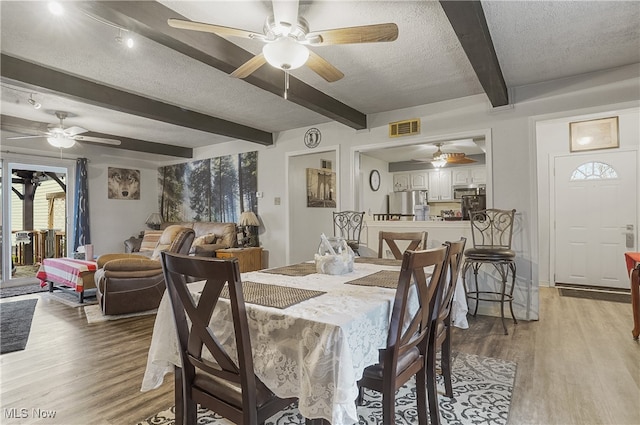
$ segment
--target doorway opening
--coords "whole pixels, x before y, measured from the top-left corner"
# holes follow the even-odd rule
[[[2,264],[2,287],[17,286],[36,282],[36,275],[42,259],[65,257],[67,252],[68,216],[69,203],[68,172],[67,168],[41,166],[29,164],[10,164],[2,175],[11,183],[2,186],[9,193],[3,194],[3,209],[6,213],[2,224],[9,230],[3,237]]]

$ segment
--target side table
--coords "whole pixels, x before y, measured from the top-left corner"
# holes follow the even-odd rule
[[[216,258],[237,258],[239,262],[240,273],[261,270],[262,268],[262,247],[246,247],[244,248],[234,248],[220,249],[216,250]]]

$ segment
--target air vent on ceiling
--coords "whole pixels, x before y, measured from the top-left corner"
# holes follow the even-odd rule
[[[403,121],[395,122],[389,124],[389,137],[397,137],[416,134],[420,133],[420,119],[412,119]]]

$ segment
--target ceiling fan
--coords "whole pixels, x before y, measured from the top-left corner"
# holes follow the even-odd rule
[[[465,144],[462,142],[455,144],[450,144],[454,151],[448,152],[443,152],[442,148],[446,143],[440,142],[433,144],[437,149],[430,158],[416,159],[414,161],[423,162],[430,162],[434,167],[439,168],[447,164],[469,164],[477,161],[468,157],[467,157],[465,153],[457,150],[456,147],[461,147]],[[450,148],[445,147],[445,150],[450,150]]]
[[[20,136],[7,138],[10,139],[23,139],[39,137],[46,137],[48,143],[57,148],[69,148],[73,146],[76,141],[82,141],[97,143],[107,144],[116,146],[121,144],[121,140],[80,135],[89,131],[88,130],[77,126],[65,127],[63,120],[68,117],[68,112],[59,111],[55,112],[56,117],[60,120],[60,124],[53,124],[48,126],[46,131],[39,135]]]
[[[231,36],[259,40],[265,43],[261,53],[256,55],[236,69],[230,76],[238,78],[245,78],[266,63],[285,71],[285,79],[289,71],[305,65],[327,81],[334,82],[344,77],[343,73],[330,63],[311,50],[307,46],[318,46],[395,41],[398,36],[398,26],[394,23],[386,23],[352,27],[347,27],[317,31],[310,31],[306,20],[298,14],[298,1],[282,0],[273,0],[273,15],[268,17],[264,25],[263,34],[246,30],[205,23],[176,19],[169,19],[168,24],[175,28],[214,33],[223,37]]]

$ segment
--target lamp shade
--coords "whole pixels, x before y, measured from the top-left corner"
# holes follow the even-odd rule
[[[284,70],[289,70],[296,69],[305,64],[309,57],[309,52],[307,48],[300,44],[290,37],[281,37],[273,42],[266,44],[263,48],[263,53],[267,62],[274,67]]]
[[[67,137],[63,135],[55,134],[47,138],[47,140],[49,144],[55,147],[60,148],[68,148],[72,147],[75,143],[75,140]]]
[[[244,211],[242,213],[238,224],[244,226],[259,226],[260,224],[254,212],[250,211]]]
[[[162,216],[158,213],[153,213],[148,216],[148,217],[145,223],[150,226],[159,226],[163,221]]]

